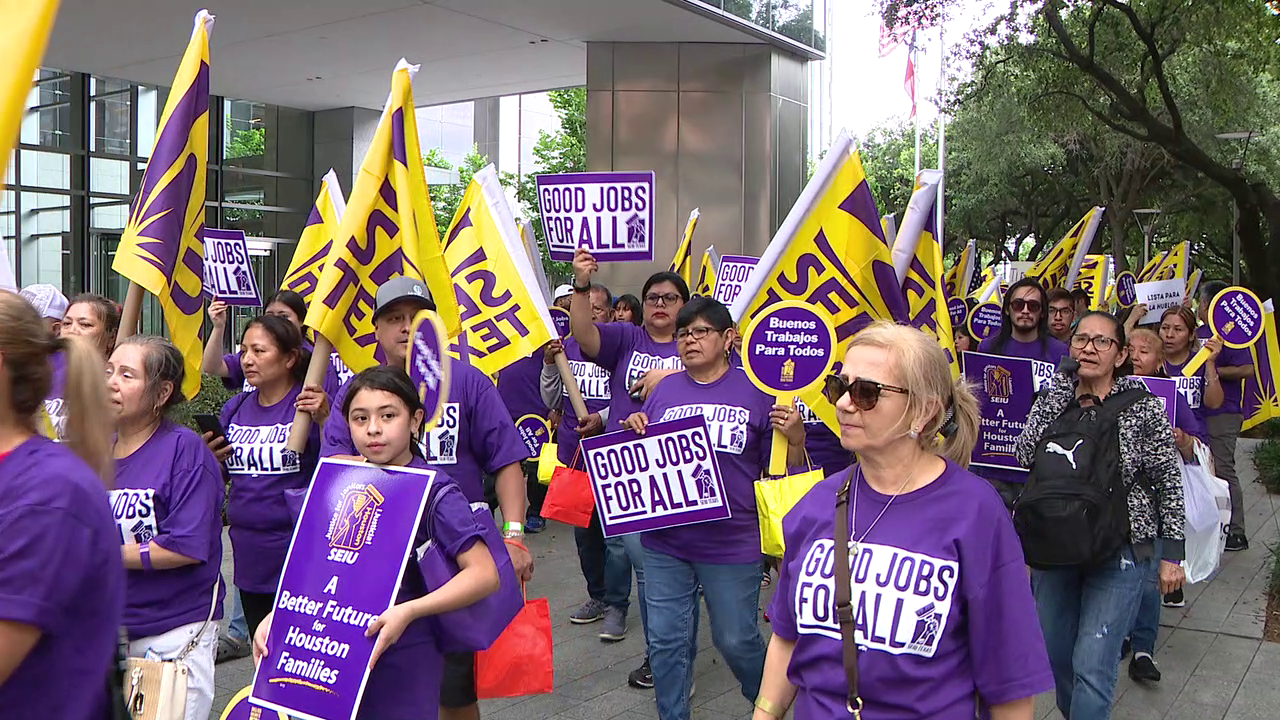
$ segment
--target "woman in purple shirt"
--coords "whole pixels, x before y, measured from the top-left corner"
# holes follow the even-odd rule
[[[858,455],[860,463],[817,484],[784,519],[785,553],[770,613],[773,630],[755,720],[779,720],[793,704],[795,720],[847,717],[846,702],[854,690],[865,717],[880,720],[972,720],[983,710],[996,720],[1031,720],[1035,695],[1054,686],[1017,535],[997,491],[965,468],[977,438],[980,407],[966,384],[953,380],[944,353],[933,339],[913,328],[877,321],[854,337],[845,355],[841,374],[828,377],[825,395],[836,406],[844,448]],[[849,562],[852,607],[845,627],[838,622],[835,601],[835,562]],[[843,659],[844,635],[857,644],[858,687],[849,688]],[[848,538],[836,536],[836,510],[847,513]]]
[[[116,347],[107,365],[107,386],[117,434],[115,445],[116,482],[110,496],[127,576],[124,624],[128,633],[130,657],[157,656],[164,660],[183,658],[187,669],[186,720],[207,720],[215,696],[214,667],[223,592],[220,582],[223,484],[218,463],[202,439],[191,430],[173,423],[164,414],[183,400],[181,389],[185,373],[182,354],[169,340],[151,336],[131,336]]]
[[[356,720],[422,720],[436,718],[445,660],[427,617],[468,606],[499,590],[499,574],[473,513],[462,492],[451,492],[436,503],[435,517],[422,517],[413,546],[418,547],[429,539],[440,544],[459,569],[458,574],[436,590],[428,592],[416,561],[407,562],[395,603],[371,622],[366,634],[374,644],[370,671]],[[399,467],[429,468],[421,453],[419,436],[426,411],[408,375],[399,367],[379,366],[364,370],[351,381],[342,411],[349,421],[354,447],[370,463]],[[255,663],[270,653],[266,643],[271,616],[260,625],[254,637]],[[435,467],[437,474],[432,497],[455,485],[449,477]]]
[[[286,491],[307,487],[320,453],[319,429],[329,415],[329,402],[324,392],[302,386],[309,359],[299,329],[285,318],[266,315],[251,320],[242,337],[242,366],[253,391],[235,396],[222,409],[221,422],[232,450],[224,465],[231,482],[227,514],[230,525],[229,533],[236,562],[234,582],[238,589],[251,636],[271,607],[294,526],[286,500]],[[286,447],[296,409],[309,412],[313,418],[304,451],[300,455]]]
[[[641,410],[627,418],[624,425],[642,436],[649,424],[701,415],[707,423],[731,518],[647,531],[641,537],[644,553],[649,651],[659,716],[663,720],[688,720],[696,645],[699,585],[711,618],[713,642],[740,684],[743,695],[750,701],[758,695],[766,648],[757,624],[761,571],[761,548],[753,483],[766,473],[774,428],[780,429],[788,439],[788,465],[804,464],[804,425],[795,406],[774,405],[772,399],[753,385],[742,368],[731,365],[730,353],[735,332],[728,308],[713,299],[698,296],[683,306],[676,318],[675,335],[685,370],[666,377],[651,391]]]
[[[51,338],[40,314],[16,294],[0,291],[0,479],[0,524],[5,530],[5,541],[0,543],[0,716],[7,718],[45,718],[61,720],[99,720],[108,715],[108,686],[122,682],[118,672],[113,672],[124,600],[125,577],[118,548],[118,536],[105,493],[112,476],[109,433],[102,361],[96,348],[80,338]],[[66,356],[67,418],[65,444],[55,443],[37,434],[36,418],[52,382],[51,356],[60,352]]]
[[[1198,322],[1193,312],[1183,305],[1165,310],[1161,317],[1159,335],[1162,342],[1163,369],[1166,376],[1179,379],[1179,391],[1187,400],[1196,417],[1204,424],[1207,410],[1220,408],[1224,400],[1224,387],[1217,371],[1216,362],[1222,348],[1221,340],[1211,339],[1204,343],[1210,350],[1210,356],[1201,368],[1190,378],[1183,378],[1182,369],[1200,347],[1196,334]]]

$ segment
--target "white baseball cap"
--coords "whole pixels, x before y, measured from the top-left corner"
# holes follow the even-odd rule
[[[569,296],[573,294],[574,290],[572,286],[568,284],[563,284],[555,288],[553,296],[553,300],[558,300],[563,297]]]
[[[69,301],[56,287],[50,284],[33,284],[22,289],[19,294],[29,302],[40,313],[43,318],[61,320],[65,315],[69,307]]]

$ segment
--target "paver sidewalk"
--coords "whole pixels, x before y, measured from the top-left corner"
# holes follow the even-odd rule
[[[1256,483],[1251,457],[1254,441],[1241,440],[1237,466],[1244,484],[1251,549],[1223,555],[1223,568],[1209,581],[1186,589],[1187,608],[1164,611],[1156,659],[1163,674],[1162,682],[1148,687],[1138,686],[1127,678],[1127,662],[1122,664],[1114,720],[1275,720],[1280,714],[1280,644],[1261,642],[1270,547],[1280,535],[1276,512],[1280,502]],[[618,643],[602,643],[597,636],[599,625],[572,625],[567,616],[586,598],[571,528],[550,522],[547,531],[528,539],[536,558],[535,577],[529,592],[548,596],[553,615],[557,690],[552,695],[481,702],[484,720],[649,720],[657,717],[652,691],[628,688],[625,677],[643,661],[644,645],[636,607],[632,609],[629,637]],[[751,706],[710,641],[710,621],[704,616],[700,624],[699,652],[695,667],[694,720],[720,720],[751,717]],[[216,720],[232,695],[251,681],[252,663],[247,659],[219,665],[216,677],[218,693],[211,718]],[[1037,698],[1037,719],[1061,717],[1054,708],[1051,693]],[[230,578],[231,560],[228,544],[225,571]],[[762,590],[762,608],[773,591]]]

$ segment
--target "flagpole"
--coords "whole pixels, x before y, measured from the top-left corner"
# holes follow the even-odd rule
[[[125,301],[122,308],[120,323],[117,332],[116,345],[137,333],[141,311],[141,306],[144,299],[145,289],[136,282],[130,281],[127,292]]]
[[[939,30],[939,38],[940,72],[937,91],[938,95],[938,168],[943,174],[939,181],[937,195],[937,238],[940,248],[945,249],[944,223],[945,209],[945,166],[946,148],[945,115],[942,105],[942,94],[944,86],[946,73],[946,55],[944,35],[944,28],[940,23]]]

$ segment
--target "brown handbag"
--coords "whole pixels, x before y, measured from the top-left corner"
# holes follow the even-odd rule
[[[854,473],[850,472],[847,480],[837,495],[835,526],[835,548],[845,547],[843,553],[837,553],[835,565],[835,614],[840,627],[843,661],[847,685],[846,707],[856,720],[861,720],[863,705],[859,692],[858,651],[854,626],[854,615],[851,600],[851,574],[849,548],[851,542],[849,496]]]
[[[128,657],[123,691],[128,711],[134,720],[184,720],[186,713],[186,703],[188,684],[186,658],[198,645],[203,634],[211,622],[216,610],[221,578],[219,574],[213,589],[213,597],[207,618],[176,658],[171,660],[156,660]]]

